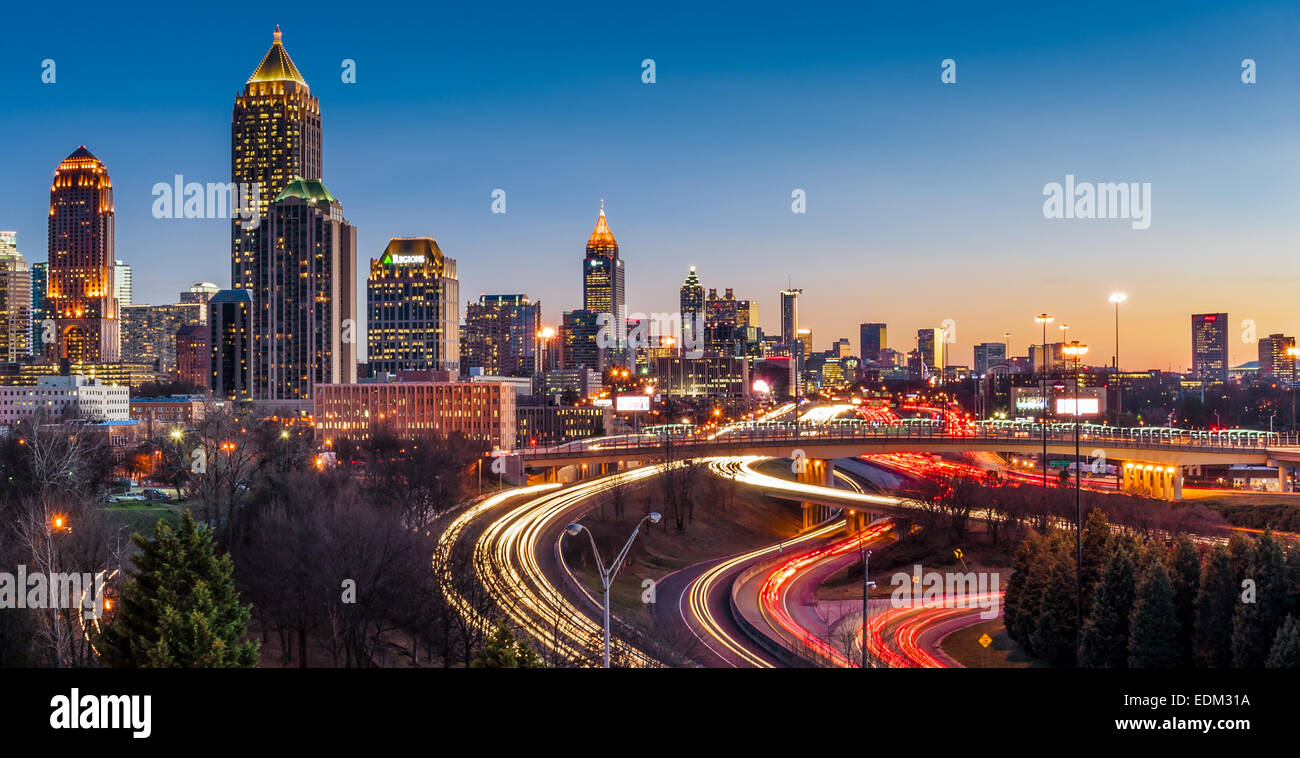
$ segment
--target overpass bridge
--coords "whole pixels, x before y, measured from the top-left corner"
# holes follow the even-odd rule
[[[813,424],[788,421],[745,422],[714,430],[683,426],[667,426],[648,429],[644,433],[577,441],[555,446],[514,450],[526,468],[555,470],[573,465],[584,475],[655,461],[722,456],[763,456],[828,461],[886,452],[953,453],[981,451],[1032,454],[1075,456],[1075,424],[990,420],[958,426],[931,419],[907,419],[895,424],[855,419],[834,419]],[[1170,499],[1180,499],[1184,466],[1248,464],[1277,467],[1282,491],[1289,491],[1290,469],[1300,465],[1300,435],[1248,430],[1192,430],[1164,427],[1120,427],[1091,424],[1078,424],[1078,448],[1081,457],[1120,465],[1120,489]]]

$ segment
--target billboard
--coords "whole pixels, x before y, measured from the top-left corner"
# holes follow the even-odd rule
[[[1098,398],[1090,398],[1082,397],[1078,399],[1079,407],[1078,416],[1097,415],[1100,411]],[[1075,402],[1074,398],[1057,398],[1055,402],[1055,411],[1057,415],[1062,415],[1071,416],[1076,415],[1075,410]]]
[[[619,395],[616,400],[615,410],[619,412],[627,412],[648,411],[650,408],[650,397],[643,395]]]

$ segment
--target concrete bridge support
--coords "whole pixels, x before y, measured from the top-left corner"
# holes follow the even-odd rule
[[[1123,464],[1120,471],[1120,492],[1167,500],[1182,500],[1183,475],[1181,467],[1139,462],[1128,462]]]
[[[844,511],[846,531],[847,535],[854,535],[866,529],[875,518],[875,514],[860,510],[854,509]]]
[[[796,459],[802,464],[797,473],[797,481],[806,484],[825,487],[833,487],[834,477],[834,461],[825,459]],[[801,506],[802,516],[802,530],[807,530],[829,518],[834,510],[831,506],[815,503],[803,502]]]
[[[1278,465],[1278,484],[1279,492],[1292,492],[1292,486],[1290,480],[1290,467],[1285,465]]]

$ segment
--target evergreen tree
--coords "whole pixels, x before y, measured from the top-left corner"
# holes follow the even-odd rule
[[[1233,666],[1237,668],[1258,668],[1264,665],[1280,626],[1291,610],[1292,598],[1290,590],[1289,572],[1281,546],[1269,533],[1265,533],[1256,544],[1248,578],[1255,582],[1254,602],[1243,602],[1238,605],[1233,621],[1232,646]]]
[[[1004,624],[1009,636],[1028,651],[1033,622],[1037,614],[1037,596],[1041,594],[1041,590],[1030,590],[1034,580],[1035,569],[1040,566],[1045,545],[1043,537],[1037,533],[1030,531],[1016,550],[1004,597]]]
[[[484,646],[476,655],[471,665],[474,668],[538,668],[544,667],[537,653],[531,649],[527,642],[515,636],[503,621],[485,642]]]
[[[1254,557],[1255,546],[1253,540],[1239,532],[1235,532],[1229,537],[1228,546],[1228,551],[1234,579],[1235,586],[1241,588],[1243,582],[1247,577],[1250,571],[1250,567]]]
[[[1143,572],[1143,577],[1137,588],[1137,596],[1131,617],[1128,664],[1130,668],[1173,668],[1178,664],[1180,656],[1178,645],[1179,630],[1174,601],[1174,595],[1167,569],[1162,561],[1152,560]]]
[[[1089,513],[1085,522],[1081,538],[1082,563],[1080,572],[1083,601],[1083,610],[1085,617],[1091,616],[1096,587],[1102,576],[1109,559],[1114,541],[1106,515],[1100,508],[1093,508]]]
[[[1193,659],[1193,645],[1192,641],[1195,625],[1196,603],[1201,571],[1201,561],[1193,540],[1184,532],[1178,538],[1168,559],[1171,582],[1174,594],[1174,602],[1180,630],[1178,642],[1180,650],[1180,667],[1190,667]]]
[[[1235,583],[1229,550],[1220,544],[1210,552],[1201,570],[1196,601],[1193,640],[1194,657],[1198,665],[1209,668],[1229,668],[1232,664],[1232,649],[1231,644],[1234,612],[1239,602],[1240,587]]]
[[[240,605],[232,576],[232,565],[229,555],[217,556],[209,527],[197,525],[187,510],[178,529],[159,519],[152,540],[135,533],[131,540],[140,550],[132,559],[135,568],[124,588],[114,620],[95,641],[102,660],[107,666],[129,668],[187,668],[256,667],[259,659],[259,642],[244,640],[251,607]]]
[[[1054,666],[1075,666],[1077,646],[1074,560],[1058,555],[1042,593],[1040,607],[1032,638],[1032,646],[1035,655]]]
[[[1127,664],[1131,617],[1136,591],[1136,582],[1134,564],[1126,548],[1118,544],[1112,552],[1101,580],[1096,589],[1092,614],[1084,624],[1079,666],[1091,668],[1125,668]]]
[[[1265,665],[1268,668],[1300,668],[1300,626],[1294,616],[1288,616],[1279,629]]]

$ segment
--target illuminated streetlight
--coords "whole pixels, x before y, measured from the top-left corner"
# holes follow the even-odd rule
[[[1080,360],[1087,352],[1087,347],[1076,340],[1063,347],[1063,352],[1072,358],[1074,363],[1074,405],[1073,410],[1074,420],[1076,504],[1076,650],[1081,641],[1082,614],[1081,577],[1082,554],[1081,549],[1082,514],[1081,499],[1081,481],[1082,469],[1080,459],[1079,420],[1080,413],[1079,400],[1079,374]]]
[[[1042,379],[1040,386],[1040,395],[1044,405],[1040,413],[1040,424],[1043,444],[1042,451],[1042,496],[1044,512],[1046,512],[1047,463],[1046,421],[1047,405],[1047,392],[1046,387],[1047,371],[1045,357],[1047,349],[1046,336],[1046,326],[1055,319],[1050,315],[1046,313],[1042,313],[1035,318],[1035,322],[1040,324],[1042,328],[1042,347],[1039,358],[1044,365]]]
[[[660,512],[652,512],[642,519],[610,566],[603,566],[594,538],[589,530],[579,523],[570,524],[564,533],[575,536],[584,530],[588,535],[592,547],[596,565],[603,584],[604,594],[604,635],[603,668],[610,668],[610,586],[624,562],[631,545],[637,536],[642,525],[648,520],[653,525],[661,520]]]

